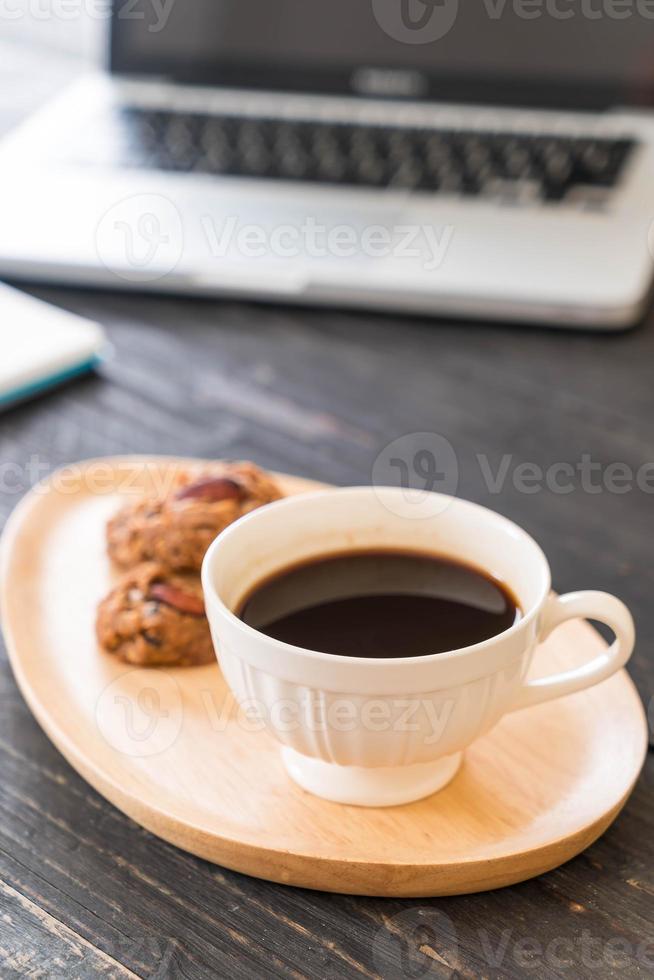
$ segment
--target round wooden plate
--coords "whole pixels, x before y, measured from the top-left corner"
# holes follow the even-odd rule
[[[75,769],[112,803],[144,827],[177,846],[223,866],[274,881],[330,891],[381,896],[428,896],[475,892],[517,882],[558,866],[584,849],[606,829],[626,801],[643,763],[647,743],[645,715],[633,684],[624,671],[595,688],[509,716],[467,751],[461,772],[443,792],[411,805],[375,810],[333,804],[304,793],[287,777],[274,742],[236,709],[216,665],[192,669],[132,669],[98,650],[94,639],[95,607],[114,577],[104,552],[104,524],[123,501],[164,479],[170,459],[133,457],[87,462],[56,474],[24,499],[8,523],[3,539],[1,574],[2,618],[12,665],[21,690],[41,726]],[[533,676],[590,660],[604,642],[588,624],[572,623],[558,629],[536,654]],[[317,486],[296,478],[280,478],[289,494]]]

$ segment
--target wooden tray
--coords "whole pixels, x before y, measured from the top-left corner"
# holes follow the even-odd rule
[[[558,866],[584,849],[608,827],[626,800],[641,769],[646,749],[646,721],[636,690],[624,671],[594,689],[505,717],[496,728],[467,751],[461,772],[446,789],[425,801],[377,811],[328,803],[303,792],[287,777],[272,739],[243,725],[217,668],[134,670],[97,650],[93,630],[96,603],[112,583],[112,573],[104,553],[104,522],[127,495],[147,488],[162,474],[163,459],[134,457],[85,463],[46,482],[21,503],[9,521],[3,539],[1,571],[2,618],[11,662],[22,692],[43,729],[75,769],[112,803],[150,831],[182,848],[218,864],[273,881],[338,892],[384,896],[426,896],[473,892],[515,883]],[[536,655],[533,676],[591,659],[604,642],[588,624],[572,623],[558,629]],[[298,478],[281,478],[290,494],[316,486]]]

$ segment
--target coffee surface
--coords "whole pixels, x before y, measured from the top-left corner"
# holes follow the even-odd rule
[[[351,657],[386,658],[425,656],[476,644],[508,629],[520,616],[520,607],[506,586],[481,569],[433,554],[391,551],[367,551],[324,557],[290,567],[259,583],[242,602],[238,615],[246,624],[278,640],[310,650]]]

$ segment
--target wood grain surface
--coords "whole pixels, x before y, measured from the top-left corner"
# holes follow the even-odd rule
[[[212,862],[277,882],[336,892],[380,896],[419,896],[465,894],[516,883],[565,862],[598,837],[615,817],[639,775],[647,745],[646,722],[635,688],[624,671],[586,692],[506,716],[491,732],[467,750],[463,770],[444,791],[416,803],[384,810],[334,805],[302,791],[287,777],[275,742],[240,715],[217,665],[193,669],[137,670],[98,650],[93,626],[98,602],[109,590],[116,575],[106,559],[106,519],[134,497],[162,485],[172,467],[158,458],[133,456],[81,464],[41,484],[19,507],[2,536],[0,587],[4,628],[15,676],[38,721],[71,764],[110,801],[156,835]],[[556,630],[536,655],[530,676],[542,676],[582,665],[601,652],[605,642],[586,624],[572,622]],[[303,493],[316,484],[286,476],[278,478],[284,494]]]
[[[549,556],[556,590],[592,587],[613,591],[631,605],[639,636],[629,669],[647,706],[654,693],[654,566],[651,559],[653,496],[636,487],[621,493],[587,492],[577,480],[571,492],[519,492],[510,476],[521,462],[577,464],[584,453],[605,465],[622,461],[636,470],[654,461],[653,400],[654,316],[633,332],[615,336],[239,304],[33,287],[34,294],[101,321],[114,345],[114,357],[95,375],[0,417],[0,521],[4,520],[35,479],[74,459],[132,452],[251,457],[264,465],[340,484],[370,482],[374,460],[391,439],[415,432],[440,432],[455,446],[459,469],[458,492],[513,517],[537,538]],[[105,801],[78,776],[40,729],[19,693],[4,655],[0,661],[0,969],[1,977],[93,978],[97,976],[249,980],[271,977],[498,978],[640,978],[652,975],[654,876],[654,764],[651,751],[637,788],[613,826],[591,848],[556,871],[518,886],[472,896],[413,900],[360,898],[291,889],[223,870],[155,838]],[[0,62],[0,126],[15,120],[51,90],[43,53],[22,43]],[[500,493],[488,489],[477,455],[487,456],[495,474],[507,453],[511,471]],[[29,84],[40,90],[28,101]]]
[[[634,333],[609,337],[185,300],[40,289],[34,293],[102,320],[114,345],[114,356],[98,374],[3,416],[0,425],[4,479],[0,505],[6,517],[35,477],[66,462],[105,453],[141,452],[252,457],[262,464],[337,483],[369,482],[373,461],[390,439],[409,432],[440,431],[459,449],[459,492],[512,516],[537,537],[549,555],[557,590],[591,586],[616,591],[634,610],[640,635],[631,673],[647,703],[652,695],[651,653],[654,619],[650,599],[654,577],[649,557],[652,498],[636,490],[624,495],[544,492],[524,496],[510,485],[500,494],[489,493],[475,461],[475,453],[511,454],[519,461],[575,460],[583,450],[604,461],[627,459],[637,466],[653,459],[651,370],[654,336],[650,322]],[[421,976],[524,977],[526,963],[546,977],[647,976],[642,943],[651,941],[654,888],[654,770],[651,753],[637,788],[611,829],[585,853],[547,876],[503,891],[439,900],[363,899],[296,891],[223,871],[160,841],[125,818],[77,776],[43,734],[21,699],[6,661],[2,662],[0,876],[7,888],[2,905],[14,925],[3,931],[4,975],[47,972],[55,958],[86,978],[101,968],[157,977],[404,976],[401,949]],[[440,959],[423,953],[426,928]]]

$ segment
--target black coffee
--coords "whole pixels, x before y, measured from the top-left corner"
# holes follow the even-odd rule
[[[352,657],[383,658],[424,656],[473,645],[498,634],[510,627],[520,616],[519,604],[505,585],[480,569],[442,557],[422,553],[391,551],[350,552],[294,565],[260,583],[244,600],[238,614],[245,623],[274,638],[307,649]]]

